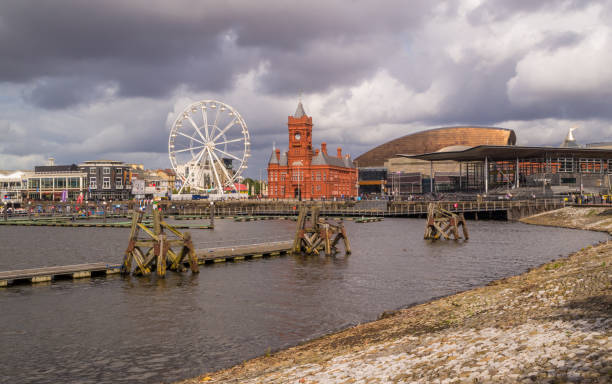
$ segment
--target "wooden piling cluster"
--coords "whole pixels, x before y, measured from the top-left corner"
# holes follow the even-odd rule
[[[199,272],[198,261],[191,237],[189,232],[181,233],[163,220],[159,211],[153,210],[153,232],[142,223],[143,212],[134,212],[133,217],[128,247],[127,247],[121,269],[121,274],[149,275],[152,269],[156,269],[158,277],[164,277],[167,269],[178,271],[186,270],[183,264],[187,259],[193,273]],[[141,229],[147,237],[143,239],[138,237]],[[181,247],[178,252],[173,251],[171,247]],[[132,271],[132,261],[136,263]],[[170,232],[165,234],[164,230]]]
[[[339,241],[343,240],[345,248],[346,254],[351,254],[351,249],[349,240],[342,222],[336,223],[332,223],[320,217],[320,207],[315,207],[310,208],[302,206],[300,209],[297,221],[297,228],[292,250],[293,253],[297,253],[314,254],[319,255],[320,251],[324,249],[326,255],[332,255],[337,252],[336,247]]]
[[[426,239],[436,240],[440,238],[449,239],[453,236],[455,240],[460,239],[459,226],[462,226],[463,237],[465,240],[469,240],[469,235],[463,214],[456,214],[443,209],[437,203],[430,203],[428,206],[427,222],[424,237]]]

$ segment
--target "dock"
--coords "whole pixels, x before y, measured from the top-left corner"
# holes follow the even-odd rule
[[[92,263],[62,266],[56,266],[8,271],[0,271],[0,287],[5,287],[16,284],[27,283],[35,284],[65,279],[76,279],[110,275],[120,273],[122,263],[97,262],[99,263]],[[292,240],[233,246],[197,250],[198,264],[212,264],[286,255],[290,250],[293,244]]]
[[[17,226],[34,226],[57,227],[80,227],[111,228],[131,228],[131,222],[113,222],[101,223],[79,222],[61,221],[39,220],[35,220],[31,221],[27,220],[10,220],[8,221],[0,221],[0,225]],[[194,224],[177,224],[173,227],[180,229],[214,229],[214,225],[202,224],[204,225]],[[151,227],[150,223],[145,224],[150,228]]]

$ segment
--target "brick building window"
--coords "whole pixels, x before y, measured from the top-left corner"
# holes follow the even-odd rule
[[[104,177],[103,180],[103,189],[110,189],[110,177]]]
[[[89,185],[90,189],[96,189],[97,187],[96,177],[90,177],[90,181]]]
[[[110,174],[110,168],[108,167],[104,167],[103,170],[103,174]]]

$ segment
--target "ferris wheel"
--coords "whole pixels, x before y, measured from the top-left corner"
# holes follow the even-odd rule
[[[231,106],[216,100],[203,100],[190,105],[183,110],[175,120],[171,128],[168,145],[169,157],[172,166],[178,178],[182,179],[182,186],[179,193],[188,187],[192,190],[202,192],[223,193],[226,187],[233,187],[235,181],[247,167],[250,143],[249,133],[245,122],[238,112]]]

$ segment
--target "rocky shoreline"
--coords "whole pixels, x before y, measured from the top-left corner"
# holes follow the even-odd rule
[[[206,374],[180,383],[413,383],[504,383],[527,382],[561,383],[565,382],[612,383],[612,242],[583,249],[571,255],[533,269],[524,274],[496,281],[482,287],[383,315],[381,319],[323,337],[289,349],[257,358],[223,371]],[[605,230],[608,218],[594,217],[602,212],[569,212],[561,210],[527,219],[538,224]]]

